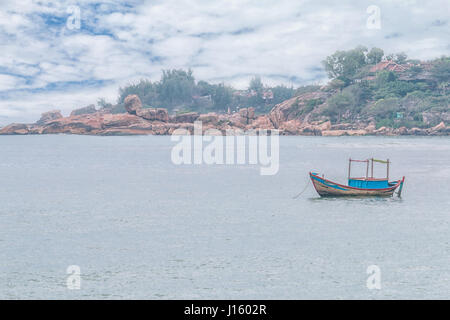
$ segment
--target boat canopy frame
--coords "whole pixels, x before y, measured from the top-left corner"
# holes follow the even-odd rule
[[[375,179],[374,178],[374,162],[383,163],[381,164],[386,164],[386,179],[389,180],[389,169],[390,163],[389,159],[385,160],[374,159],[374,158],[363,160],[358,160],[349,158],[348,177],[349,181],[351,179],[361,179],[361,177],[357,178],[358,177],[351,177],[351,168],[352,162],[355,162],[366,163],[366,175],[365,179],[368,180],[377,180]],[[369,178],[369,165],[370,163],[371,171],[371,175]]]

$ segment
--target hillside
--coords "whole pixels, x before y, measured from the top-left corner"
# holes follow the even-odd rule
[[[46,113],[34,124],[13,124],[1,129],[0,134],[76,133],[81,134],[169,134],[179,127],[191,128],[195,120],[208,120],[206,128],[216,128],[224,132],[230,129],[278,129],[282,135],[360,135],[371,134],[394,135],[449,135],[450,113],[449,105],[450,97],[450,58],[443,57],[428,61],[407,59],[406,54],[384,55],[383,50],[376,48],[369,50],[361,46],[347,51],[338,51],[324,60],[323,65],[331,80],[324,86],[311,85],[294,88],[282,86],[269,87],[264,85],[259,77],[254,77],[246,90],[237,90],[223,84],[211,84],[205,81],[195,81],[192,70],[165,70],[159,82],[143,80],[120,89],[117,103],[113,104],[99,98],[97,107],[92,105],[74,110],[69,117],[63,117],[58,110]],[[137,105],[136,110],[127,106],[127,99]]]

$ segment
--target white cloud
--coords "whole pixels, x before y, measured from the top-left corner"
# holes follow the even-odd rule
[[[24,82],[24,80],[20,78],[4,74],[0,74],[0,91],[13,89],[15,88]]]

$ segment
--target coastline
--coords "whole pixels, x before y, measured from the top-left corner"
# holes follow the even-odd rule
[[[280,135],[303,136],[450,136],[450,128],[442,121],[438,124],[428,128],[384,127],[377,128],[375,122],[371,119],[359,121],[332,124],[327,118],[310,120],[310,114],[303,116],[298,116],[296,112],[299,100],[307,100],[311,98],[309,93],[302,96],[294,97],[275,106],[268,114],[256,115],[254,107],[244,108],[234,113],[220,114],[212,112],[204,114],[193,112],[170,115],[166,109],[160,108],[143,108],[138,95],[129,95],[125,100],[125,108],[128,113],[113,113],[107,109],[97,110],[91,107],[87,107],[75,110],[67,117],[63,117],[59,109],[43,113],[40,119],[35,123],[30,124],[18,123],[13,123],[0,129],[0,135],[58,134],[62,133],[69,134],[110,136],[119,135],[168,135],[177,134],[176,130],[181,129],[193,134],[194,130],[194,122],[198,121],[202,122],[202,134],[233,134],[238,135],[266,129],[268,133],[276,129]]]

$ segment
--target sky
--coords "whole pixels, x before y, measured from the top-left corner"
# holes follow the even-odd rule
[[[284,84],[288,85],[325,84],[327,79],[320,61],[337,50],[346,50],[360,45],[383,48],[385,53],[406,52],[410,58],[427,60],[450,54],[450,0],[417,1],[413,0],[348,1],[270,0],[217,0],[91,1],[0,0],[0,125],[16,122],[35,122],[42,112],[57,109],[67,116],[71,110],[93,104],[101,97],[115,104],[118,94],[118,88],[146,77],[154,81],[160,80],[162,69],[176,68],[193,69],[195,79],[227,84],[245,90],[250,78],[258,74],[266,85]]]

